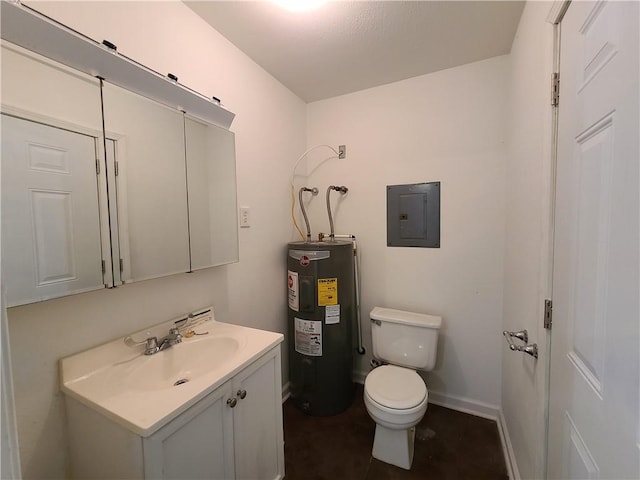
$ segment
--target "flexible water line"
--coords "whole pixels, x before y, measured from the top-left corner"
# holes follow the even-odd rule
[[[339,152],[335,150],[332,146],[325,144],[320,144],[309,148],[296,160],[292,169],[290,180],[291,204],[291,219],[294,226],[300,235],[303,240],[304,238],[304,234],[300,229],[296,221],[294,211],[295,213],[295,194],[294,179],[296,170],[301,160],[305,158],[309,153],[318,148],[325,147],[331,150],[335,154],[322,161],[329,160],[335,158],[339,158]]]
[[[343,195],[348,192],[348,188],[345,186],[334,186],[332,185],[327,188],[326,193],[326,203],[329,221],[330,227],[330,239],[332,240],[334,237],[334,226],[330,202],[330,194],[331,190],[339,191]]]
[[[315,197],[318,193],[318,189],[314,187],[314,188],[301,187],[299,190],[299,203],[301,208],[305,223],[306,227],[306,241],[309,242],[311,241],[311,231],[309,222],[304,205],[302,198],[302,192],[311,192]]]
[[[330,193],[333,187],[334,186],[329,186],[326,191],[326,203],[329,221],[330,227],[330,240],[334,240],[334,227],[330,203]]]

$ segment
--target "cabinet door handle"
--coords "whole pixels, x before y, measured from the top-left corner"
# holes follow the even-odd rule
[[[227,403],[228,406],[230,406],[230,408],[234,408],[235,407],[237,403],[237,399],[235,398],[229,398],[226,403]]]
[[[237,396],[241,398],[239,399],[243,399],[245,398],[247,394],[246,390],[242,389],[237,391]]]

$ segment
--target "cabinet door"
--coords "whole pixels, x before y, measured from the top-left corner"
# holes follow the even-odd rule
[[[104,81],[102,89],[106,137],[115,140],[115,163],[111,178],[115,178],[120,253],[122,260],[122,282],[127,283],[189,271],[189,234],[186,181],[184,127],[183,114],[179,111]]]
[[[233,391],[238,401],[234,411],[234,432],[236,479],[275,479],[284,477],[284,450],[283,435],[280,350],[278,346],[238,374],[233,381]]]
[[[6,296],[8,306],[15,306],[86,291],[104,288],[102,269],[98,195],[96,187],[96,146],[94,137],[2,114],[2,225],[3,273],[5,278],[9,279]]]
[[[144,441],[145,479],[234,479],[233,444],[233,417],[227,402],[231,394],[231,382],[227,382],[195,405]]]

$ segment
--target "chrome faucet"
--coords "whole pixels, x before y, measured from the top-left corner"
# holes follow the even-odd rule
[[[184,331],[195,321],[200,317],[210,313],[212,318],[212,308],[194,313],[190,313],[185,317],[178,320],[174,321],[174,327],[169,330],[169,334],[159,340],[154,336],[150,336],[142,341],[136,341],[130,336],[124,337],[124,342],[127,346],[132,347],[145,346],[144,355],[152,355],[168,348],[178,343],[182,342],[183,337],[179,330]],[[195,333],[192,329],[187,336],[194,335],[202,335],[209,332],[199,333]],[[150,335],[149,331],[146,335]]]
[[[179,328],[171,328],[168,335],[159,340],[154,336],[149,337],[143,342],[135,344],[130,337],[125,338],[125,343],[130,346],[140,345],[141,343],[145,343],[145,348],[144,355],[152,355],[168,348],[182,341],[182,336],[179,332]]]
[[[178,328],[171,328],[168,335],[161,339],[158,343],[158,351],[164,350],[178,343],[182,342],[182,336],[179,332]]]

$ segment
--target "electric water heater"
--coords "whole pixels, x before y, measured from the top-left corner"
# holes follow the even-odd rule
[[[353,327],[355,318],[354,255],[352,241],[333,241],[323,242],[293,242],[288,244],[287,261],[290,396],[295,405],[304,412],[316,416],[330,416],[346,410],[352,402],[354,391],[352,379],[353,357]]]

